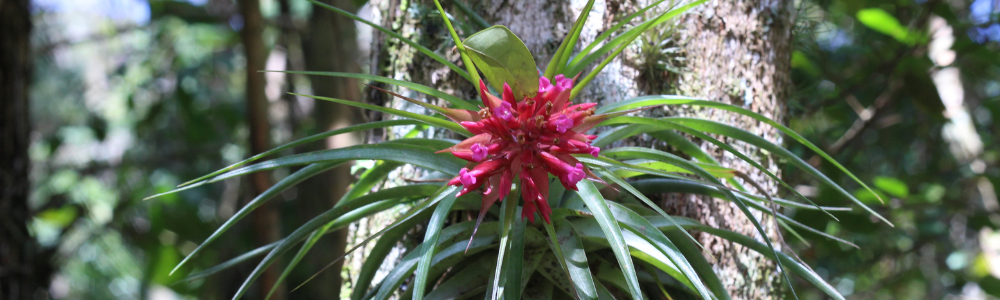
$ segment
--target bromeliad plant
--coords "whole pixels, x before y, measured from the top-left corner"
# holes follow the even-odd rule
[[[267,254],[233,298],[240,298],[254,280],[280,256],[301,245],[279,280],[283,280],[322,235],[370,215],[401,205],[410,209],[395,222],[360,244],[378,238],[355,281],[352,299],[386,299],[394,295],[417,299],[448,299],[484,296],[491,299],[550,298],[609,299],[615,289],[641,300],[651,293],[687,294],[706,299],[730,298],[688,230],[698,230],[746,246],[775,261],[788,283],[788,272],[798,275],[835,299],[844,298],[807,266],[774,248],[769,238],[762,243],[748,236],[702,225],[694,220],[668,215],[645,195],[671,192],[701,194],[733,201],[751,221],[761,236],[767,236],[751,209],[770,214],[782,228],[796,236],[802,229],[848,245],[852,243],[803,225],[777,212],[772,205],[825,211],[849,211],[847,207],[819,207],[789,187],[789,191],[809,204],[751,193],[735,179],[742,173],[726,168],[679,133],[686,133],[726,150],[788,188],[786,184],[754,160],[708,134],[726,136],[769,151],[810,174],[883,221],[888,222],[814,168],[786,150],[744,130],[709,120],[676,117],[656,119],[626,115],[639,110],[667,105],[693,105],[725,110],[765,122],[819,154],[867,189],[861,181],[811,143],[779,123],[740,107],[679,96],[644,96],[597,108],[594,103],[572,103],[573,99],[614,58],[646,30],[688,10],[704,0],[671,9],[622,32],[624,26],[663,2],[659,1],[623,19],[574,56],[572,52],[594,0],[590,1],[544,71],[540,73],[522,41],[504,26],[490,27],[461,40],[440,4],[435,1],[466,67],[465,71],[439,54],[395,33],[342,10],[320,3],[313,3],[372,26],[430,56],[480,88],[478,105],[423,85],[365,74],[302,72],[291,73],[364,79],[406,88],[448,101],[451,107],[441,107],[388,92],[440,114],[429,116],[390,108],[316,96],[311,97],[395,115],[400,119],[361,124],[311,136],[276,148],[182,185],[172,193],[261,170],[306,165],[251,201],[182,261],[178,268],[248,214],[274,196],[305,179],[336,166],[358,160],[375,160],[376,164],[361,175],[335,207],[310,220],[283,239],[187,277],[187,281],[203,277],[263,254]],[[447,129],[467,138],[462,142],[421,138],[403,138],[380,143],[318,151],[261,161],[265,157],[299,145],[350,132],[417,124]],[[417,223],[426,224],[424,242],[408,253],[380,283],[372,284],[375,273],[392,248]],[[373,190],[393,171],[406,164],[423,169],[429,178],[449,179]],[[613,142],[644,133],[671,144],[692,159],[649,148],[627,147],[601,150]],[[446,223],[450,212],[479,210],[477,221]],[[606,57],[581,79],[578,75],[601,57]],[[594,126],[608,126],[598,135],[587,134]],[[601,193],[602,189],[628,192]]]

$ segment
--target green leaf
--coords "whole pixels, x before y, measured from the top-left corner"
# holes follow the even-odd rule
[[[569,35],[565,38],[556,51],[545,71],[544,76],[552,79],[557,73],[561,73],[569,59],[579,37],[594,5],[595,0],[589,0],[586,4],[574,23],[573,27],[570,30]]]
[[[661,178],[653,179],[640,179],[630,183],[638,190],[644,193],[689,193],[712,196],[718,198],[726,198],[725,194],[719,191],[720,187],[689,179]],[[818,210],[816,207],[802,204],[792,201],[779,198],[772,198],[774,202],[782,206],[808,210]],[[850,211],[853,209],[846,207],[839,207],[821,206],[822,210],[833,211]],[[764,201],[763,196],[745,194],[748,200]],[[741,193],[736,195],[741,197],[745,193]]]
[[[524,218],[515,218],[512,226],[511,239],[509,249],[508,258],[506,261],[506,278],[504,286],[504,299],[521,299],[522,277],[524,269],[525,238],[525,230],[527,222]]]
[[[608,174],[608,171],[604,170],[600,170],[603,175],[602,177],[617,184],[628,191],[648,206],[654,209],[659,214],[665,218],[673,222],[671,217],[658,206],[661,206],[646,197],[646,196],[631,185],[613,174]],[[690,241],[696,243],[700,248],[704,248],[695,238],[685,231],[685,233]],[[679,228],[680,228],[680,224],[674,223]]]
[[[442,56],[427,48],[391,30],[357,16],[351,13],[315,0],[307,0],[318,6],[328,9],[337,13],[348,17],[357,21],[368,25],[415,48],[420,52],[437,61],[442,63],[450,69],[471,82],[473,79],[470,75],[470,73],[463,70],[453,63],[452,63]]]
[[[386,209],[401,202],[398,200],[376,200],[377,198],[375,193],[369,195],[371,200],[376,202],[360,206],[363,201],[356,203],[361,207],[351,206],[347,206],[340,208],[328,210],[300,227],[287,237],[264,258],[245,280],[233,298],[238,299],[246,292],[250,286],[263,272],[268,267],[282,254],[299,242],[308,237],[312,232],[328,223],[335,222],[331,229],[338,229],[351,223],[361,218]]]
[[[377,128],[381,128],[393,126],[413,125],[418,123],[412,120],[392,120],[388,121],[380,121],[350,126],[339,129],[317,134],[294,141],[264,152],[219,170],[182,184],[178,187],[183,187],[218,175],[249,163],[279,152],[288,149],[312,142],[324,139],[331,136]],[[181,189],[180,189],[148,197],[146,199],[154,198],[163,195],[180,191]]]
[[[434,153],[437,149],[401,143],[384,142],[379,144],[357,145],[343,148],[323,150],[287,156],[262,162],[234,170],[218,176],[217,178],[229,178],[259,171],[318,162],[324,162],[336,160],[360,160],[364,159],[383,160],[405,163],[454,176],[466,163],[447,153]]]
[[[463,239],[450,243],[433,257],[432,262],[435,268],[451,266],[467,255],[474,254],[495,246],[496,234],[489,234],[491,226],[484,226],[481,233],[474,238],[468,246],[468,252],[465,251],[468,242]],[[428,245],[422,243],[402,259],[384,279],[373,299],[382,300],[388,299],[393,293],[412,273],[416,267],[420,256]],[[439,242],[449,242],[455,237],[462,233],[471,233],[473,222],[462,222],[463,226],[452,225],[442,230]]]
[[[389,173],[401,164],[389,162],[379,162],[377,166],[365,172],[361,177],[333,207],[336,208],[347,205],[352,201],[370,192],[375,183],[382,181]],[[279,277],[265,299],[269,299],[294,268],[305,256],[309,251],[329,230],[334,224],[329,222],[327,225],[313,232],[293,258],[285,267],[285,269]],[[423,195],[428,196],[441,187],[439,185],[427,184],[422,184],[422,193],[418,193],[405,196],[415,197]]]
[[[579,65],[581,60],[585,57],[589,57],[593,48],[604,41],[624,26],[630,23],[631,20],[643,14],[647,11],[657,6],[667,0],[660,0],[645,7],[623,18],[610,28],[597,37],[570,62],[570,66],[574,66]],[[608,50],[604,50],[603,53],[610,51],[611,47],[609,47]],[[605,45],[612,44],[610,41],[609,43],[605,43]],[[618,36],[621,37],[626,35],[624,34]]]
[[[722,190],[730,200],[731,199],[750,221],[762,236],[767,237],[766,233],[763,229],[759,222],[749,209],[744,201],[728,190]],[[729,151],[736,155],[742,159],[756,165],[759,169],[763,169],[765,173],[771,174],[754,162],[750,160],[734,149],[727,145],[711,137],[694,130],[684,130],[689,128],[681,126],[673,128],[692,134],[699,138],[709,141],[716,145]],[[677,165],[696,173],[697,175],[718,185],[723,184],[706,171],[695,165],[685,160],[676,161]],[[661,157],[668,157],[672,155],[657,150],[641,148],[621,150],[636,153],[643,153],[649,155],[653,159]],[[772,251],[777,252],[771,244],[771,240],[765,237],[765,241]],[[638,123],[645,121],[663,121],[644,118],[633,118],[639,119]],[[772,174],[772,178],[782,182]],[[778,262],[779,269],[782,267],[780,261]],[[793,296],[797,297],[792,287]],[[657,122],[645,123],[648,124],[657,124]],[[616,152],[622,148],[611,150]],[[786,279],[791,288],[791,282]],[[629,117],[618,117],[624,119]],[[666,122],[668,125],[673,123]]]
[[[686,193],[706,195],[718,198],[726,198],[725,194],[719,191],[718,187],[711,186],[692,181],[673,179],[644,179],[631,183],[635,188],[643,193]],[[767,207],[760,203],[764,199],[756,199],[738,194],[733,194],[738,197],[742,198],[748,205],[767,214],[775,216],[781,221],[830,239],[852,247],[859,248],[857,245],[826,233],[809,227],[782,214],[775,214]],[[815,207],[798,204],[799,206],[787,205],[790,203],[795,203],[787,200],[772,198],[775,203],[802,209],[816,209]],[[832,207],[820,207],[826,210],[845,210],[844,208]]]
[[[419,121],[430,125],[451,130],[457,133],[467,136],[471,136],[471,134],[463,127],[459,124],[451,121],[432,117],[410,112],[379,106],[352,101],[325,97],[290,93],[293,95],[308,97],[320,100],[328,101],[347,105],[376,111],[398,116]]]
[[[748,163],[787,189],[800,197],[822,211],[834,220],[838,220],[837,218],[814,203],[764,167],[757,162],[735,149],[733,147],[695,129],[673,122],[667,119],[655,119],[636,117],[616,117],[617,121],[625,123],[638,123],[662,126],[664,129],[675,129],[687,133],[711,143],[735,155],[743,161]],[[661,151],[642,148],[629,148],[627,153],[643,155],[639,158],[656,159],[675,156]],[[678,165],[684,167],[693,172],[703,171],[697,166],[692,164],[691,166],[684,166],[683,160],[675,162]],[[616,151],[620,149],[615,149],[611,151]],[[711,176],[706,171],[707,176]],[[706,176],[701,176],[707,180]],[[739,201],[739,199],[734,199],[734,201]]]
[[[451,0],[452,4],[456,6],[464,14],[471,19],[473,23],[474,23],[478,26],[483,29],[490,27],[490,24],[480,15],[473,10],[466,4],[459,0]]]
[[[913,32],[899,22],[899,20],[884,10],[877,8],[861,9],[856,14],[857,20],[867,27],[884,34],[892,37],[902,43],[912,46],[916,44],[925,42],[926,38],[921,33]]]
[[[692,267],[702,279],[704,283],[717,299],[722,300],[729,300],[730,296],[719,278],[712,268],[712,265],[707,261],[702,253],[701,248],[695,245],[684,237],[690,234],[685,230],[670,230],[663,232],[670,240],[674,242],[676,247],[684,256]]]
[[[629,251],[618,223],[612,215],[607,203],[592,182],[588,180],[581,180],[577,185],[581,198],[590,209],[606,237],[621,267],[628,284],[629,290],[634,299],[643,299],[640,287],[636,275],[636,271],[630,256]]]
[[[692,174],[687,170],[666,162],[649,160],[628,161],[627,163],[634,166],[639,166],[651,169],[658,170],[665,172],[684,173]],[[720,167],[715,165],[710,165],[694,162],[713,175],[713,176],[721,178],[734,178],[736,170]],[[639,176],[646,173],[624,170],[618,170],[613,173],[624,178]]]
[[[452,38],[469,74],[472,77],[466,77],[474,87],[476,86],[480,80],[479,75],[474,66],[467,51],[457,33],[452,25],[447,13],[446,13],[438,0],[434,0],[435,5]]]
[[[658,95],[656,96],[649,96],[639,97],[611,104],[598,109],[595,113],[605,113],[626,110],[641,107],[659,105],[692,105],[717,108],[747,116],[771,126],[805,146],[839,169],[868,191],[873,190],[865,184],[852,173],[819,148],[794,131],[780,123],[754,112],[741,107],[715,102],[680,96]],[[892,227],[892,223],[886,222]]]
[[[497,228],[500,238],[500,246],[495,269],[489,295],[491,299],[495,300],[500,298],[501,294],[501,288],[505,279],[503,267],[510,241],[509,238],[510,229],[517,215],[518,208],[517,205],[517,196],[509,196],[501,201],[501,213],[500,218],[501,222],[498,222]],[[519,195],[512,191],[509,195]]]
[[[407,88],[418,92],[444,100],[452,104],[457,108],[476,111],[479,109],[475,104],[431,87],[408,81],[394,79],[386,77],[365,74],[353,73],[331,72],[301,71],[261,71],[264,72],[273,72],[291,74],[297,74],[317,76],[341,77],[375,81]]]
[[[533,97],[537,94],[539,77],[536,65],[530,52],[521,40],[506,27],[501,25],[497,25],[471,35],[464,41],[464,45],[468,49],[474,63],[483,74],[492,87],[498,91],[502,91],[504,82],[509,84],[516,98],[521,99],[528,97]]]
[[[617,221],[627,226],[631,231],[655,249],[642,249],[640,244],[636,244],[635,248],[651,256],[655,260],[646,260],[677,279],[706,299],[712,299],[712,294],[702,282],[697,273],[671,241],[643,217],[631,210],[617,203],[609,202],[609,208]],[[673,266],[666,265],[664,259],[671,262]],[[677,228],[681,228],[679,224],[674,223]],[[661,254],[665,257],[657,257]],[[692,236],[690,241],[694,241]]]
[[[557,230],[558,241],[563,241],[559,245],[564,256],[564,260],[565,266],[569,273],[570,278],[579,299],[587,300],[598,299],[597,292],[591,273],[585,250],[582,242],[569,222],[564,219],[558,219],[555,223]]]
[[[230,228],[243,218],[265,203],[273,197],[283,192],[289,188],[311,177],[337,166],[346,161],[342,161],[312,164],[286,177],[269,188],[249,202],[215,231],[204,241],[171,270],[171,275],[192,258],[199,253],[210,243],[214,241]]]
[[[275,242],[244,253],[234,258],[199,272],[192,274],[177,282],[189,282],[215,274],[258,256],[264,254],[278,246],[283,241],[281,240]]]
[[[677,221],[681,223],[684,228],[702,231],[745,246],[773,260],[777,260],[781,265],[786,266],[788,270],[798,275],[818,288],[832,298],[837,299],[845,299],[842,295],[808,267],[796,261],[784,253],[769,251],[770,246],[763,244],[747,236],[729,231],[715,228],[707,226],[690,219],[677,217]],[[669,223],[658,217],[654,217],[649,220],[661,230],[676,230]]]
[[[467,298],[474,294],[480,293],[485,291],[492,274],[491,272],[494,268],[496,251],[485,251],[480,257],[470,264],[467,265],[453,276],[446,280],[442,283],[425,297],[426,300],[438,300],[461,299]]]
[[[388,174],[403,164],[389,161],[378,161],[373,168],[367,170],[361,175],[357,181],[352,184],[350,188],[337,202],[334,207],[342,206],[348,203],[349,201],[371,192],[371,189],[384,180],[388,176]]]
[[[854,202],[870,213],[881,219],[887,223],[890,223],[880,215],[875,212],[853,195],[845,190],[825,175],[800,158],[784,148],[774,144],[754,134],[735,127],[708,120],[691,118],[668,118],[669,121],[688,126],[695,129],[726,136],[740,140],[770,152],[784,159],[791,164],[811,175],[821,182],[832,188],[845,197]],[[878,181],[876,181],[876,186],[878,186]]]
[[[382,231],[384,232],[365,258],[362,267],[354,284],[354,289],[351,296],[351,300],[356,300],[367,299],[366,292],[375,276],[388,254],[396,247],[398,242],[415,226],[430,217],[432,211],[424,207],[414,207],[405,215],[410,217],[396,223],[397,225]],[[374,289],[377,291],[378,287]]]
[[[570,282],[570,277],[565,272],[559,263],[558,259],[551,253],[547,253],[541,262],[541,264],[538,269],[538,273],[544,277],[549,282],[568,296],[572,297],[576,293],[573,293],[573,283]]]
[[[647,21],[623,35],[624,39],[619,40],[618,38],[608,44],[616,44],[617,48],[613,53],[609,55],[585,77],[576,84],[572,90],[570,98],[572,99],[600,73],[607,64],[608,64],[623,51],[634,40],[651,27],[666,21],[674,17],[684,13],[688,10],[708,0],[698,0],[677,8],[665,12],[655,19]],[[592,54],[586,59],[572,69],[572,72],[578,72],[589,63],[588,60],[591,57],[598,58],[604,54],[599,51]]]
[[[907,198],[909,195],[909,191],[907,186],[905,182],[896,178],[879,176],[874,179],[874,185],[889,194],[899,198]]]
[[[414,285],[413,287],[414,299],[418,300],[422,300],[424,296],[424,292],[428,282],[427,277],[430,270],[430,264],[436,249],[439,237],[446,218],[450,212],[454,204],[458,198],[453,195],[441,195],[444,199],[440,203],[435,210],[427,227],[423,244],[427,245],[421,250],[423,251],[418,262]]]

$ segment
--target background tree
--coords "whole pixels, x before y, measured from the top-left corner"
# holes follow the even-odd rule
[[[50,263],[51,252],[42,248],[30,235],[28,229],[30,214],[28,203],[30,188],[29,176],[30,160],[28,154],[30,127],[29,101],[30,81],[33,67],[30,41],[32,22],[29,12],[29,1],[25,0],[0,2],[0,112],[0,142],[0,220],[0,250],[0,299],[33,299],[38,296],[44,296],[52,271]]]

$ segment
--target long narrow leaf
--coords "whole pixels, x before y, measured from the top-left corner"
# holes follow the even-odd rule
[[[800,158],[789,151],[762,138],[756,135],[741,129],[731,126],[708,120],[685,118],[669,118],[669,120],[685,125],[695,129],[726,136],[742,141],[768,151],[786,160],[793,165],[804,171],[828,186],[832,188],[846,198],[863,208],[869,208],[868,206],[838,185],[825,175]],[[867,209],[869,212],[874,213],[871,209]]]
[[[784,187],[822,211],[834,220],[838,220],[835,216],[824,210],[819,206],[790,186],[785,182],[754,160],[727,144],[720,141],[715,138],[686,126],[674,123],[667,120],[636,117],[618,117],[622,122],[641,123],[663,126],[665,128],[676,129],[710,142],[723,149],[735,155],[743,161],[748,163],[768,176]],[[628,158],[638,158],[657,159],[667,157],[676,157],[676,156],[665,152],[651,149],[628,147],[628,149],[619,148],[605,152],[630,153],[638,156]],[[692,167],[701,169],[697,165],[691,164]],[[681,160],[674,163],[681,164]]]
[[[385,113],[402,117],[415,120],[442,128],[448,129],[460,134],[467,136],[471,136],[470,132],[460,125],[451,121],[419,114],[380,106],[373,105],[352,101],[326,97],[289,93],[293,95],[308,97],[320,100],[328,101],[367,109]]]
[[[626,39],[617,48],[613,53],[609,55],[586,76],[575,85],[571,92],[571,99],[575,97],[586,86],[616,57],[635,39],[643,32],[655,25],[666,21],[676,16],[684,13],[688,10],[707,1],[708,0],[698,0],[666,12],[651,22],[647,21],[643,25],[639,26],[635,32],[631,32],[626,35]],[[575,69],[570,72],[578,70]]]
[[[625,225],[631,230],[655,247],[673,263],[681,274],[678,279],[706,299],[712,298],[712,294],[702,282],[699,276],[672,242],[659,230],[655,230],[651,223],[633,211],[619,204],[613,202],[609,202],[609,208],[616,220]],[[674,222],[677,228],[680,229],[680,225]],[[694,241],[693,236],[690,240]]]
[[[447,16],[447,14],[442,7],[438,0],[434,0],[435,5],[441,16],[459,52],[468,72],[466,74],[470,76],[463,76],[474,86],[478,85],[480,78],[478,73],[462,42]]]
[[[770,246],[761,243],[750,237],[741,234],[704,225],[693,220],[685,218],[677,218],[684,228],[702,231],[745,246],[773,260],[779,261],[781,265],[787,266],[788,270],[798,275],[818,288],[832,298],[837,299],[844,299],[844,297],[834,288],[824,281],[821,277],[806,266],[801,264],[784,253],[769,251]],[[661,230],[675,230],[672,225],[658,217],[654,217],[649,220]]]
[[[330,162],[313,164],[299,170],[278,182],[253,199],[230,218],[189,254],[170,271],[171,275],[192,258],[199,253],[209,244],[214,241],[230,228],[243,218],[265,203],[273,197],[281,193],[291,187],[315,175],[330,169],[343,162],[342,160],[337,162]]]
[[[843,166],[819,148],[794,131],[780,123],[769,118],[744,108],[732,105],[716,102],[681,96],[661,95],[639,97],[607,105],[598,109],[596,113],[600,114],[618,111],[622,111],[635,108],[658,105],[691,105],[717,108],[747,116],[759,121],[767,124],[775,128],[808,148],[842,171],[860,185],[873,194],[881,201],[883,200],[869,187]]]
[[[311,220],[296,230],[286,238],[265,257],[244,281],[232,299],[239,299],[248,289],[253,282],[263,274],[264,270],[272,264],[277,258],[296,244],[304,239],[314,231],[320,227],[332,222],[338,223],[332,227],[336,228],[346,225],[363,217],[391,207],[399,203],[399,200],[382,200],[360,207],[348,207],[333,209],[322,214]]]
[[[355,200],[360,197],[364,193],[370,192],[371,187],[375,182],[380,181],[392,170],[400,164],[388,162],[380,162],[377,166],[369,170],[363,175],[361,180],[353,185],[340,201],[335,204],[334,208],[342,207],[349,204],[351,200]],[[331,222],[312,233],[293,258],[285,267],[283,272],[275,282],[265,299],[269,299],[273,293],[277,291],[277,287],[281,284],[315,244],[328,232],[334,224]],[[423,197],[431,195],[434,191],[438,190],[441,186],[430,184],[423,184],[419,185],[409,185],[424,187],[418,193],[406,195],[408,197]]]
[[[287,156],[250,165],[219,175],[211,180],[231,178],[259,171],[268,170],[285,167],[315,163],[345,160],[361,160],[366,159],[391,161],[410,164],[431,170],[438,171],[450,175],[456,175],[461,168],[465,165],[462,161],[447,153],[434,153],[437,149],[401,143],[384,142],[379,144],[359,145],[341,148],[324,150]]]
[[[414,300],[422,300],[424,296],[424,292],[428,281],[427,275],[430,270],[430,264],[436,249],[441,230],[444,225],[445,220],[452,208],[458,198],[453,195],[444,195],[445,197],[435,209],[425,231],[425,235],[424,242],[425,246],[418,262],[413,289]]]
[[[594,184],[588,180],[581,180],[577,185],[581,197],[593,213],[601,227],[617,259],[628,282],[629,290],[634,299],[643,299],[634,267],[620,228],[617,222],[612,215],[607,203]]]
[[[453,104],[456,108],[472,110],[479,110],[475,104],[431,87],[408,81],[394,79],[387,77],[366,74],[354,73],[332,72],[306,71],[288,71],[278,70],[274,71],[266,70],[264,72],[273,72],[291,74],[297,74],[319,76],[341,77],[375,81],[407,88],[427,95],[441,99]]]
[[[472,81],[474,77],[470,77],[470,73],[463,70],[453,63],[452,63],[442,56],[427,48],[391,30],[357,16],[351,13],[321,2],[314,0],[307,0],[314,4],[350,18],[368,25],[415,48],[420,52],[437,61],[440,62],[461,76],[468,80]]]
[[[569,222],[564,219],[559,219],[556,223],[558,240],[563,242],[558,245],[561,249],[564,256],[564,264],[569,273],[573,285],[579,299],[584,300],[598,299],[597,291],[591,273],[587,259],[587,256],[582,243]]]
[[[282,145],[270,150],[266,151],[222,169],[189,181],[179,186],[180,187],[186,186],[212,177],[234,169],[249,163],[279,152],[288,149],[312,142],[324,139],[331,136],[347,133],[360,131],[377,128],[383,128],[393,126],[412,125],[417,124],[417,121],[411,120],[390,120],[388,121],[380,121],[350,126],[335,130],[324,132],[307,137]],[[166,193],[148,197],[147,200]]]
[[[634,18],[639,16],[667,0],[660,0],[649,5],[621,19],[613,26],[595,38],[594,41],[587,46],[570,62],[570,66],[574,66],[579,64],[579,61],[591,54],[591,50],[605,40],[624,26],[628,24]]]
[[[749,209],[744,201],[728,190],[722,190],[732,202],[736,204],[737,206],[751,222],[764,239],[773,252],[777,253],[766,233],[763,229],[759,222]],[[696,173],[697,175],[718,185],[723,185],[718,180],[695,164],[689,162],[685,164],[685,160],[677,161],[678,165]],[[626,151],[630,151],[634,153],[644,153],[654,155],[656,157],[669,156],[669,154],[651,149],[639,148],[629,148],[627,149],[619,148],[607,152],[614,151],[620,153]],[[714,139],[699,132],[693,131],[701,135],[695,135],[700,138],[707,139]],[[787,274],[782,272],[788,282],[790,288],[792,283],[787,279]],[[792,287],[793,296],[797,299],[797,295],[795,295],[794,288]],[[780,269],[782,266],[780,260],[778,263]],[[637,119],[650,120],[652,119],[639,118]],[[730,152],[739,152],[734,149]]]

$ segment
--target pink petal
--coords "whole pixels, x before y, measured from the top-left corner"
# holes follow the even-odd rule
[[[468,187],[475,185],[476,181],[476,177],[471,174],[467,168],[464,168],[460,170],[459,179],[463,186]]]
[[[573,88],[573,80],[565,77],[564,75],[560,74],[555,76],[555,79],[557,83],[556,86],[561,90],[569,90]]]
[[[572,128],[574,124],[573,120],[563,114],[558,115],[553,122],[556,127],[556,130],[560,133],[564,133],[568,130]]]
[[[478,162],[483,160],[488,154],[489,149],[485,146],[480,143],[477,143],[472,145],[471,149],[472,153],[472,158],[473,160]]]
[[[502,102],[499,106],[494,109],[494,114],[502,119],[506,121],[510,121],[514,118],[513,113],[513,108],[511,104],[507,102]]]

